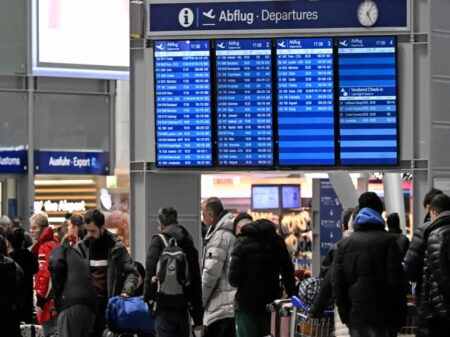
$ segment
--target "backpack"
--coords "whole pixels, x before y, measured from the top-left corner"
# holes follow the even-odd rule
[[[306,279],[305,279],[300,283],[299,292],[299,296],[305,305],[309,308],[311,307],[318,295],[320,290],[320,287],[322,279],[318,278],[311,277]]]
[[[171,238],[167,241],[166,237],[162,234],[158,234],[165,246],[160,255],[157,265],[156,276],[153,278],[152,283],[156,283],[156,293],[153,305],[153,311],[155,311],[157,306],[161,306],[167,308],[179,308],[186,307],[188,303],[187,289],[190,285],[189,266],[186,255],[182,248],[178,246],[176,239]]]

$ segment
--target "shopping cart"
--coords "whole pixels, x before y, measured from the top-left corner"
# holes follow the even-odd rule
[[[415,336],[418,329],[418,325],[417,316],[418,314],[416,305],[413,303],[408,303],[407,310],[407,312],[406,325],[401,328],[400,332],[399,337],[411,337]]]
[[[330,337],[334,336],[334,311],[325,311],[323,317],[319,318],[311,318],[309,308],[304,304],[300,298],[294,296],[291,300],[293,305],[291,313],[291,318],[290,337]]]

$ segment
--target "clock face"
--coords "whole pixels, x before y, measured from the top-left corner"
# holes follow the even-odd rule
[[[378,8],[375,2],[371,0],[366,0],[362,2],[358,8],[357,16],[359,21],[362,26],[369,27],[373,26],[377,21],[379,15]]]

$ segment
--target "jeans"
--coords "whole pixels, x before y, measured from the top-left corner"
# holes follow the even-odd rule
[[[224,318],[226,319],[219,320],[206,327],[204,337],[235,337],[236,335],[235,319],[233,318]]]
[[[93,328],[93,330],[90,336],[91,337],[102,337],[104,330],[106,329],[106,325],[105,314],[108,302],[108,298],[98,298],[98,306],[95,321]]]
[[[161,308],[157,310],[155,317],[155,328],[157,337],[187,337],[191,336],[191,331],[190,318],[187,309],[161,309]]]
[[[59,315],[57,323],[58,337],[89,337],[93,327],[95,319],[95,314],[90,308],[83,305],[74,305],[62,311]]]
[[[43,331],[44,329],[44,334],[46,337],[54,334],[56,330],[56,324],[57,316],[52,316],[52,318],[51,319],[47,321],[42,323]]]

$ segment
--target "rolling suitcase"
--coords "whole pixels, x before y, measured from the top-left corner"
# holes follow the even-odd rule
[[[271,313],[270,336],[273,337],[289,337],[290,325],[290,310],[292,306],[290,298],[285,300],[277,300],[272,303],[268,305],[266,309]]]
[[[44,337],[44,331],[42,326],[41,325],[27,324],[21,324],[20,326],[21,336],[24,337]]]

